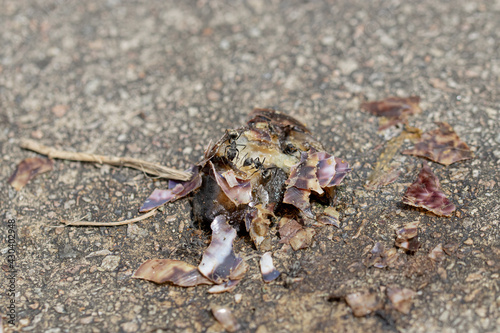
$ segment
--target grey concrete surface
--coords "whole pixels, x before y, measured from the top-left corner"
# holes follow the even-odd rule
[[[7,235],[6,220],[15,219],[17,232],[16,325],[7,325],[7,273],[3,269],[0,300],[5,332],[223,332],[209,311],[210,304],[226,305],[233,309],[244,332],[500,332],[499,237],[500,96],[500,1],[492,1],[219,1],[144,1],[4,0],[0,2],[0,173],[1,235]],[[210,236],[193,225],[188,198],[169,205],[152,220],[116,228],[75,228],[59,226],[59,219],[85,219],[109,221],[136,216],[138,207],[155,187],[165,186],[165,182],[149,179],[137,171],[57,160],[53,171],[38,177],[17,193],[6,181],[21,159],[37,155],[19,148],[20,138],[31,138],[59,148],[141,158],[182,169],[198,160],[208,142],[221,136],[226,128],[240,127],[253,107],[275,107],[304,121],[331,152],[350,161],[354,168],[339,196],[342,228],[322,228],[312,248],[295,252],[282,249],[276,252],[278,268],[289,275],[303,278],[302,282],[264,285],[259,276],[256,253],[247,238],[238,240],[237,248],[248,257],[251,267],[247,277],[232,294],[209,295],[206,287],[185,289],[130,279],[140,263],[151,258],[177,258],[197,264]],[[477,158],[446,167],[431,164],[458,211],[452,218],[441,218],[401,205],[401,195],[419,171],[420,158],[397,155],[404,173],[396,183],[375,191],[366,191],[363,186],[389,134],[377,134],[377,119],[358,108],[362,101],[414,94],[422,97],[423,114],[410,118],[411,125],[427,130],[435,128],[434,121],[447,121],[473,149]],[[329,295],[396,284],[418,291],[409,315],[389,310],[356,319],[347,305]],[[400,270],[379,270],[362,266],[361,261],[376,240],[391,246],[395,228],[413,220],[420,220],[422,248]],[[439,243],[457,243],[458,249],[436,268],[424,266],[427,253]],[[1,237],[2,265],[6,259],[7,237]]]

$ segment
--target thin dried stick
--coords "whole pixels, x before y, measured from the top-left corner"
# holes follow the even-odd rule
[[[363,229],[365,225],[368,221],[367,219],[364,219],[361,224],[356,233],[352,238],[353,239],[355,239],[359,237],[361,232]]]
[[[123,225],[130,224],[141,221],[150,217],[156,214],[157,213],[157,209],[153,209],[153,210],[143,215],[127,220],[115,222],[104,222],[82,221],[73,221],[73,222],[65,220],[61,220],[61,224],[62,223],[68,226],[119,226]]]
[[[74,152],[58,150],[41,144],[35,141],[28,139],[21,140],[21,147],[25,149],[31,150],[41,154],[46,155],[50,158],[53,158],[102,164],[108,164],[116,166],[123,166],[133,168],[159,177],[164,178],[186,181],[190,179],[191,173],[178,170],[135,158],[107,156],[93,154],[80,152]]]

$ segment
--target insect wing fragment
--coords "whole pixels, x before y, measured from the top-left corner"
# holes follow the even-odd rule
[[[42,158],[35,157],[25,159],[19,163],[16,169],[7,182],[10,184],[18,191],[22,189],[29,181],[39,174],[53,170],[53,160]]]
[[[268,283],[278,278],[281,273],[274,267],[273,261],[272,257],[271,252],[267,252],[262,255],[262,256],[260,260],[260,267],[262,275],[264,282]]]
[[[445,216],[449,217],[456,208],[454,204],[450,202],[442,191],[441,192],[439,181],[426,162],[425,161],[416,181],[409,187],[403,198],[403,203],[417,207],[422,207],[434,213],[439,216]]]
[[[237,235],[235,230],[226,222],[226,218],[222,215],[218,215],[211,224],[212,233],[212,237],[210,245],[205,251],[201,262],[198,268],[201,273],[215,283],[220,284],[232,277],[235,278],[241,278],[246,271],[247,266],[245,262],[233,252],[233,242]]]
[[[423,112],[422,111],[419,105],[420,100],[420,96],[411,96],[406,98],[394,97],[389,97],[383,100],[363,103],[360,108],[378,117],[384,117],[381,118],[379,130],[383,130],[400,123],[406,122],[408,116]]]
[[[293,205],[304,213],[307,217],[313,218],[314,216],[311,209],[311,205],[309,199],[311,191],[299,189],[293,186],[287,189],[284,194],[283,203],[287,203]]]
[[[346,303],[350,306],[353,311],[354,315],[358,317],[367,315],[381,308],[383,305],[377,293],[373,291],[364,290],[362,291],[353,293],[346,295],[345,299]]]
[[[344,160],[339,158],[335,158],[336,163],[335,166],[336,171],[334,176],[330,183],[329,183],[327,187],[335,186],[340,185],[340,184],[347,174],[347,173],[351,172],[351,168],[350,168],[348,163]]]
[[[216,169],[213,163],[210,161],[209,163],[212,168],[214,175],[215,179],[217,183],[226,195],[236,206],[243,204],[247,204],[251,202],[252,198],[252,187],[250,181],[239,181],[237,185],[230,186],[228,182]]]
[[[410,312],[412,304],[412,299],[416,294],[416,292],[410,289],[406,288],[401,288],[397,286],[388,286],[386,292],[388,297],[393,305],[395,309],[404,314],[408,314]]]
[[[186,196],[200,187],[202,183],[201,175],[197,166],[194,167],[189,170],[194,173],[192,177],[189,181],[183,182],[173,181],[169,181],[169,189],[165,190],[155,189],[152,194],[148,197],[139,210],[139,212],[147,212],[153,209]]]
[[[241,326],[237,321],[235,317],[229,309],[225,307],[218,306],[212,305],[211,307],[212,313],[215,318],[224,328],[226,330],[229,332],[234,332],[238,331],[241,327]]]
[[[449,165],[462,160],[472,159],[474,156],[467,144],[461,140],[450,125],[444,122],[438,122],[437,124],[439,128],[422,134],[421,140],[415,144],[414,148],[403,151],[402,154],[412,155],[424,157],[435,162],[448,166]]]
[[[182,261],[167,259],[151,259],[153,260],[148,260],[141,265],[134,274],[133,278],[148,280],[160,284],[169,282],[177,286],[186,287],[190,287],[204,284],[209,285],[214,283],[203,276],[202,276],[196,267]]]

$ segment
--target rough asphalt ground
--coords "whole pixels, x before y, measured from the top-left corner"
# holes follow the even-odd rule
[[[231,307],[245,332],[500,332],[499,238],[500,96],[500,1],[268,1],[73,1],[0,1],[0,141],[1,157],[0,176],[1,234],[7,236],[7,220],[15,219],[18,238],[15,327],[7,324],[8,285],[5,270],[1,270],[1,312],[6,332],[223,332],[209,311],[211,303]],[[312,248],[295,252],[287,247],[275,252],[276,266],[290,278],[304,278],[301,282],[288,283],[286,279],[264,286],[257,268],[258,258],[248,239],[240,239],[235,247],[249,257],[250,271],[233,293],[209,295],[204,287],[185,289],[130,279],[133,272],[147,258],[174,258],[197,264],[211,237],[193,225],[189,199],[167,205],[164,212],[149,220],[134,225],[111,228],[83,228],[61,227],[60,218],[110,221],[137,216],[137,209],[154,188],[166,183],[147,178],[138,171],[56,160],[54,171],[37,177],[18,193],[6,181],[21,160],[37,154],[19,149],[20,138],[32,138],[48,145],[79,151],[141,158],[182,169],[199,159],[207,143],[220,137],[225,129],[241,126],[252,107],[276,107],[304,121],[331,152],[350,161],[354,168],[340,192],[338,204],[342,219],[341,228],[322,227]],[[441,218],[401,204],[403,190],[416,178],[422,160],[416,157],[397,155],[404,173],[395,183],[372,192],[363,187],[388,137],[377,134],[378,120],[358,108],[362,101],[420,94],[424,112],[410,119],[411,125],[427,130],[435,128],[434,121],[447,121],[473,149],[477,158],[446,167],[430,164],[458,211],[452,218]],[[408,316],[387,308],[363,318],[354,317],[350,308],[336,296],[370,287],[378,290],[392,284],[418,291]],[[404,254],[407,264],[398,269],[366,268],[361,262],[376,241],[392,247],[396,227],[419,220],[422,247],[414,256]],[[437,265],[430,265],[426,255],[438,244],[455,244],[457,249]],[[1,237],[2,265],[7,255],[7,237]]]

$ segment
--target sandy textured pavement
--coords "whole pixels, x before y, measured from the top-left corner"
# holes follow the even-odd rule
[[[244,332],[500,332],[500,244],[499,240],[500,124],[500,1],[492,1],[226,1],[34,1],[0,1],[0,163],[1,250],[2,258],[0,308],[6,332],[224,332],[209,310],[211,305],[225,305],[232,309]],[[238,239],[235,248],[249,259],[250,271],[233,293],[209,295],[206,286],[184,289],[130,278],[141,263],[150,258],[182,259],[197,265],[211,237],[193,224],[189,198],[167,205],[161,214],[138,224],[112,228],[62,227],[59,219],[110,221],[136,216],[138,208],[155,187],[165,187],[165,182],[148,178],[139,171],[57,160],[53,171],[37,177],[19,192],[6,182],[20,160],[38,155],[19,148],[21,138],[30,138],[55,147],[111,155],[132,156],[183,169],[198,160],[209,141],[218,139],[226,129],[243,125],[253,107],[274,107],[304,121],[330,152],[349,161],[354,169],[340,190],[337,206],[341,214],[341,228],[319,228],[312,248],[296,251],[276,244],[275,264],[287,277],[266,286],[258,270],[258,254],[247,237]],[[422,159],[396,154],[402,173],[396,182],[371,192],[363,187],[392,131],[377,134],[378,120],[359,108],[361,102],[392,96],[421,95],[423,113],[410,118],[410,124],[425,131],[437,128],[433,121],[447,121],[473,150],[476,158],[445,167],[435,163],[430,164],[457,210],[451,218],[441,217],[401,204],[402,194],[419,172]],[[391,284],[417,291],[409,315],[387,307],[365,317],[356,318],[340,296],[366,288],[383,292]],[[393,247],[395,229],[410,221],[420,221],[421,248],[413,255],[402,254],[406,264],[394,269],[367,268],[363,262],[375,241]],[[8,297],[7,237],[9,228],[17,230],[15,297]],[[426,254],[438,244],[452,245],[453,250],[439,263],[430,263]],[[8,325],[7,306],[15,299],[15,326]]]

